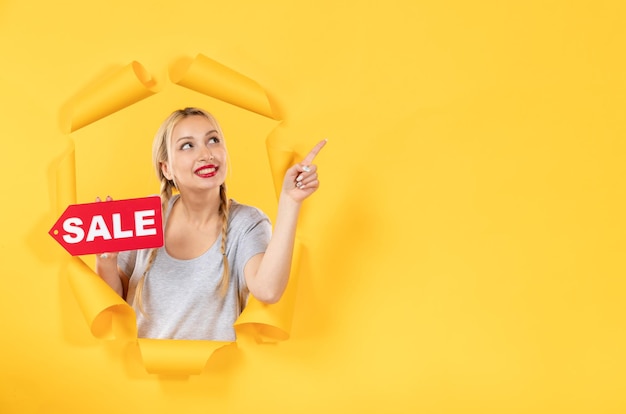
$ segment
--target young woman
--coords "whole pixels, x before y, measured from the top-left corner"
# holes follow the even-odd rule
[[[96,272],[137,310],[138,337],[169,339],[235,340],[234,323],[246,304],[248,293],[263,303],[275,303],[280,299],[288,282],[298,214],[302,201],[315,192],[319,185],[316,166],[310,163],[325,144],[325,140],[318,143],[302,162],[293,166],[286,172],[278,205],[278,210],[273,232],[267,216],[257,208],[228,199],[225,184],[228,157],[224,138],[217,122],[210,114],[200,108],[187,108],[173,112],[164,122],[157,133],[153,145],[153,161],[161,186],[161,197],[164,221],[164,246],[160,248],[96,255]],[[179,194],[172,195],[175,188]]]

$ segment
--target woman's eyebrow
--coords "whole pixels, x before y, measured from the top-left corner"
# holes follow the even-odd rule
[[[182,136],[177,139],[176,142],[186,139],[194,139],[194,137],[192,136]],[[212,133],[217,133],[217,130],[213,129],[205,133],[205,137],[214,134]]]

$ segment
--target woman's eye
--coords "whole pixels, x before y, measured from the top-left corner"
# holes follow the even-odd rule
[[[181,146],[181,150],[186,150],[191,148],[192,147],[191,143],[185,143]]]
[[[220,141],[218,137],[211,137],[208,142],[211,143],[219,143]]]

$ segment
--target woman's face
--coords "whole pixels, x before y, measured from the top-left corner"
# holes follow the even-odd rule
[[[166,178],[174,181],[179,191],[194,190],[206,190],[219,187],[225,181],[227,169],[227,153],[224,141],[217,128],[211,121],[203,116],[195,115],[183,119],[177,123],[172,132],[171,139],[169,143],[169,160],[162,163],[161,168]]]

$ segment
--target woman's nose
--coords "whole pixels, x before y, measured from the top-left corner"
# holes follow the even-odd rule
[[[211,150],[209,148],[205,147],[204,147],[201,152],[201,160],[213,161],[214,157]]]

